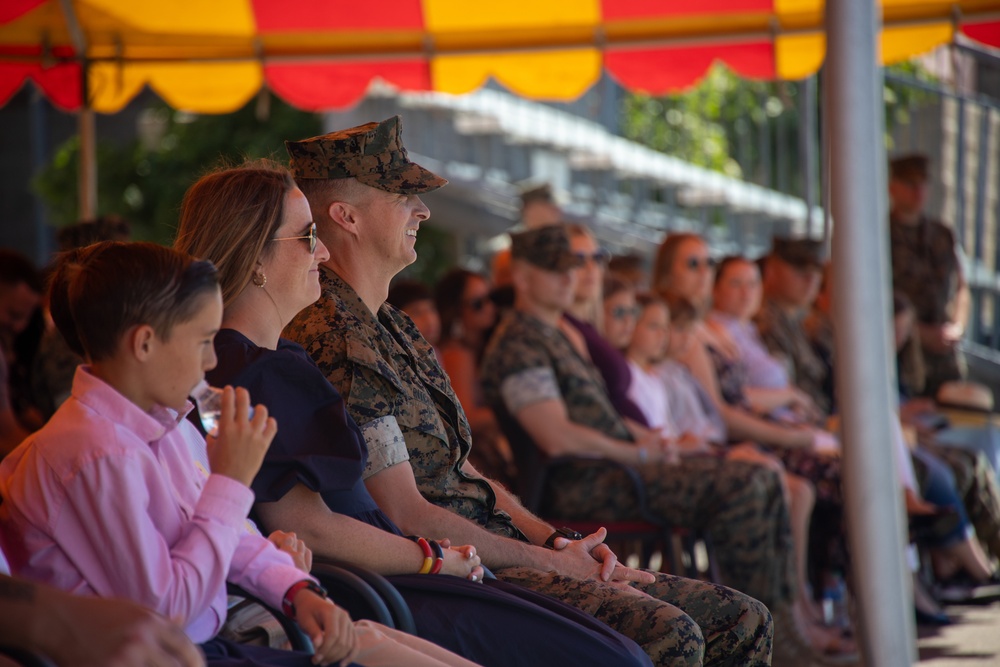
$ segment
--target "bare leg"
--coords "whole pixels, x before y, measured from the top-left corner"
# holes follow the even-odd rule
[[[789,496],[790,519],[796,559],[796,578],[798,586],[796,606],[814,620],[820,620],[819,611],[809,594],[809,586],[807,574],[809,527],[815,500],[815,494],[811,484],[802,477],[785,472],[784,479]]]
[[[990,579],[992,572],[988,559],[978,541],[971,537],[969,537],[955,545],[937,550],[948,560],[967,572],[977,582],[984,583]],[[935,571],[938,576],[945,578],[954,573],[954,566],[949,574],[946,561],[942,563],[939,571],[938,566],[938,557],[935,557]]]

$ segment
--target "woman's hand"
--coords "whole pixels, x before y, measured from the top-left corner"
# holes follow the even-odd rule
[[[452,547],[448,539],[436,540],[442,548],[444,556],[444,563],[439,574],[445,574],[462,577],[474,582],[482,582],[484,574],[480,559],[474,546],[467,545]]]
[[[823,417],[818,407],[809,395],[797,387],[790,387],[790,398],[788,407],[807,421],[811,423],[815,423]]]
[[[292,558],[296,567],[307,574],[311,571],[312,559],[312,551],[306,546],[305,542],[297,538],[295,533],[288,533],[278,530],[269,535],[267,539],[275,545],[279,550],[289,554]]]

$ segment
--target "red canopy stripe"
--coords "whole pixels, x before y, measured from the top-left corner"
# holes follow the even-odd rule
[[[981,43],[995,47],[1000,48],[1000,21],[990,21],[992,22],[970,23],[963,25],[962,32],[969,37]]]
[[[628,89],[658,95],[688,87],[697,82],[714,61],[721,60],[742,76],[758,79],[769,79],[775,77],[773,46],[769,41],[735,44],[711,45],[610,52],[605,54],[605,68],[619,83]]]
[[[373,78],[378,77],[404,90],[427,90],[431,88],[430,72],[426,61],[410,61],[347,62],[341,63],[304,63],[269,65],[264,68],[265,80],[272,91],[291,105],[307,111],[319,111],[350,106],[359,100],[366,92]]]

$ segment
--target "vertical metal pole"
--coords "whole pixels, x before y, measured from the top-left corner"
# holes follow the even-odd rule
[[[903,554],[906,536],[898,473],[891,443],[890,420],[894,414],[890,391],[891,366],[887,258],[888,235],[882,87],[877,41],[881,24],[876,0],[842,0],[826,3],[828,93],[830,133],[832,202],[836,227],[833,234],[834,306],[838,392],[842,408],[843,476],[852,561],[856,563],[854,589],[858,602],[863,663],[883,667],[911,665],[915,662],[914,624],[908,568]]]
[[[815,129],[816,115],[816,98],[815,94],[816,86],[816,76],[811,76],[802,81],[799,85],[799,93],[798,97],[799,107],[799,174],[801,186],[800,193],[806,205],[807,213],[807,232],[810,236],[812,232],[812,211],[815,204],[815,183],[816,133]]]
[[[825,248],[829,249],[832,230],[830,171],[830,157],[831,153],[830,130],[831,124],[829,116],[831,109],[830,94],[829,67],[824,64],[819,73],[820,87],[820,102],[823,112],[820,124],[820,197],[823,214],[822,238]]]
[[[988,148],[991,144],[990,108],[984,105],[978,105],[980,112],[980,125],[977,146],[981,147],[977,168],[975,214],[975,230],[974,247],[965,253],[972,258],[975,267],[987,267],[984,243],[986,209],[986,196],[989,185],[987,174],[989,167],[989,152]],[[971,287],[972,310],[971,317],[971,325],[966,333],[966,339],[976,343],[982,343],[984,338],[982,313],[986,296],[988,292],[977,285]]]
[[[78,184],[79,206],[79,219],[92,219],[96,217],[97,207],[97,171],[96,148],[96,126],[94,113],[90,105],[88,44],[87,37],[82,28],[72,0],[60,0],[59,4],[67,25],[76,55],[80,59],[82,103],[78,116],[80,143]]]
[[[953,225],[959,244],[964,248],[968,248],[966,235],[966,190],[965,167],[966,145],[966,103],[964,94],[956,94],[957,117],[955,179],[956,215]]]
[[[94,112],[85,98],[84,104],[78,113],[78,117],[80,141],[78,193],[79,199],[79,219],[84,220],[96,219],[97,211],[97,170],[96,147],[96,121]],[[86,78],[86,67],[83,74]]]

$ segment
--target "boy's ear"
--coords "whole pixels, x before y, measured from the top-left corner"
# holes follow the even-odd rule
[[[126,340],[128,348],[134,357],[140,361],[145,361],[153,351],[153,348],[156,343],[156,337],[154,329],[149,325],[144,324],[133,327],[126,335]]]

